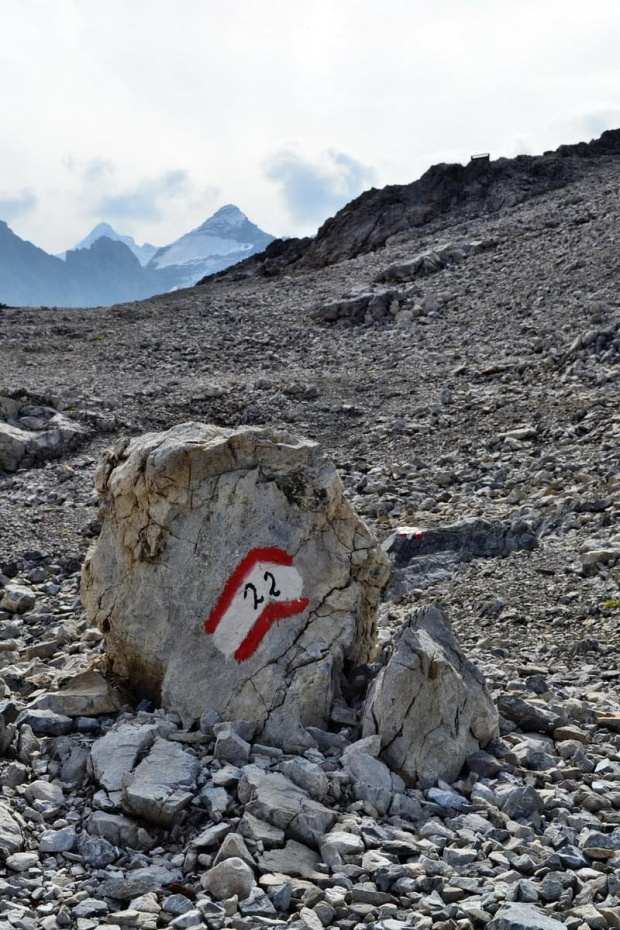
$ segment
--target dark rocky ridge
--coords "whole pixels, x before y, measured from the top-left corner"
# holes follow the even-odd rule
[[[537,156],[520,155],[512,159],[500,158],[494,161],[475,159],[464,166],[458,163],[434,165],[418,180],[410,184],[389,186],[364,192],[322,225],[315,238],[276,240],[262,253],[222,273],[239,279],[245,275],[273,276],[286,271],[323,267],[381,249],[392,237],[403,234],[411,238],[423,233],[424,227],[444,216],[450,224],[458,217],[465,219],[496,212],[548,192],[562,188],[586,174],[599,159],[620,158],[620,130],[609,130],[592,142],[561,146],[556,150]],[[198,283],[203,284],[211,279],[207,278]]]

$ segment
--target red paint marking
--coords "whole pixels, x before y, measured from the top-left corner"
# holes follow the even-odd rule
[[[399,530],[398,532],[400,536],[413,537],[418,540],[423,538],[423,532],[416,527],[412,527],[410,528],[404,528]]]
[[[222,617],[230,605],[238,589],[243,581],[258,562],[269,562],[280,565],[289,566],[293,565],[293,559],[284,550],[274,547],[269,548],[256,548],[250,551],[239,564],[226,583],[220,597],[205,624],[205,633],[214,633]]]
[[[244,661],[252,655],[273,624],[289,616],[293,616],[303,612],[310,602],[306,597],[295,601],[275,602],[270,603],[262,612],[246,637],[235,652],[234,657],[238,663]]]
[[[293,565],[293,558],[282,549],[274,547],[252,549],[239,564],[226,583],[220,597],[205,623],[205,633],[213,634],[222,618],[231,604],[233,599],[245,580],[258,563],[278,565],[289,567]],[[273,625],[286,617],[298,615],[304,611],[310,602],[306,597],[290,601],[275,601],[268,604],[260,614],[247,635],[234,653],[234,658],[240,663],[251,657],[264,637]]]

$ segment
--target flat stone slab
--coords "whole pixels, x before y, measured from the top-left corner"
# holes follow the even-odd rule
[[[401,527],[388,537],[382,545],[388,554],[393,568],[387,595],[391,597],[405,594],[415,588],[424,588],[449,578],[460,564],[478,558],[500,558],[519,550],[533,551],[539,544],[536,535],[528,523],[522,520],[510,521],[490,521],[475,517],[448,526],[433,528]]]

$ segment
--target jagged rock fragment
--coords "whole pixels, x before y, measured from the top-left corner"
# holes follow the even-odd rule
[[[364,710],[363,736],[379,734],[381,738],[381,756],[390,767],[408,781],[430,786],[439,778],[449,781],[455,779],[467,757],[487,743],[497,732],[498,715],[479,672],[461,653],[447,616],[438,606],[416,611],[394,639],[392,655],[371,686]]]
[[[200,766],[198,760],[175,743],[157,738],[149,753],[126,780],[123,792],[123,804],[128,812],[158,825],[169,828],[173,825],[176,816],[191,802]]]

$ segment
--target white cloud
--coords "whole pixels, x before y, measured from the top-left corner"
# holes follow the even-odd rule
[[[277,184],[288,212],[297,227],[306,228],[311,232],[328,216],[332,215],[352,199],[371,186],[376,178],[375,170],[347,154],[330,148],[316,158],[307,157],[292,148],[284,148],[266,159],[264,171],[267,178]]]

